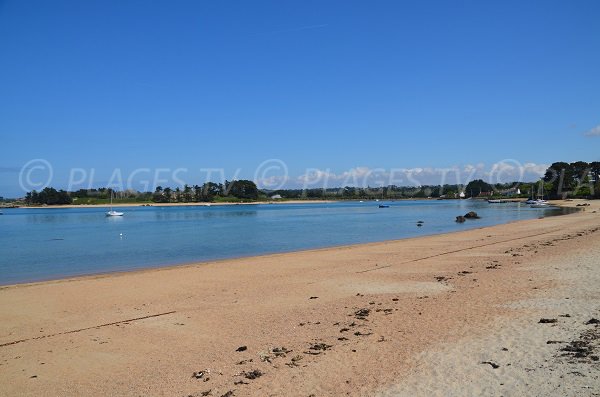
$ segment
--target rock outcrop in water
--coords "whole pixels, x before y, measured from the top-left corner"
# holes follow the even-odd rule
[[[471,211],[464,215],[464,218],[471,219],[478,219],[480,218],[476,212],[472,211]]]

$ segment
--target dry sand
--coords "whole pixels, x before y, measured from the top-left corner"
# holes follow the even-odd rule
[[[600,213],[598,201],[582,212],[566,216],[538,219],[438,236],[216,262],[163,269],[0,287],[0,395],[13,395],[322,396],[445,396],[500,395],[600,396],[599,324],[585,324],[592,318],[600,319]],[[557,322],[538,323],[542,318]]]

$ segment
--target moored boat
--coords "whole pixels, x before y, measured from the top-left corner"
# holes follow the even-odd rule
[[[113,198],[113,194],[111,190],[111,198],[110,205],[110,209],[106,214],[107,217],[122,216],[125,214],[122,212],[114,211],[112,205]]]
[[[551,205],[546,202],[540,201],[538,202],[529,206],[532,208],[546,208],[550,206]]]

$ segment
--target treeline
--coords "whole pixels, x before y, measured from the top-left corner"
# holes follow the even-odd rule
[[[515,197],[525,197],[538,196],[543,192],[545,197],[554,199],[571,197],[588,198],[600,198],[600,162],[588,162],[578,161],[573,163],[559,162],[553,163],[546,171],[544,176],[540,181],[526,183],[518,182],[491,184],[480,179],[470,181],[467,185],[455,184],[412,186],[397,186],[393,185],[376,188],[350,187],[298,189],[287,189],[264,191],[259,190],[254,182],[249,180],[226,181],[222,183],[207,182],[201,185],[186,185],[174,188],[158,186],[153,192],[140,192],[129,190],[117,192],[109,188],[91,189],[83,189],[73,192],[68,192],[48,187],[39,192],[33,191],[26,194],[25,203],[31,205],[52,205],[78,203],[92,203],[96,200],[108,201],[113,194],[117,202],[152,202],[159,203],[233,201],[246,201],[265,200],[273,197],[285,199],[362,199],[366,200],[375,199],[432,198],[485,197],[510,196]]]
[[[235,181],[226,181],[222,184],[210,182],[199,185],[178,187],[174,189],[158,186],[154,192],[138,192],[133,190],[115,191],[110,188],[88,189],[81,189],[73,192],[69,192],[48,187],[39,192],[35,191],[28,192],[25,197],[25,203],[29,205],[54,205],[78,203],[84,204],[88,203],[105,202],[113,196],[116,202],[154,202],[159,203],[233,201],[254,201],[260,198],[268,198],[265,194],[259,190],[254,182],[247,180],[237,180]]]
[[[58,205],[71,204],[73,200],[72,199],[69,193],[63,190],[57,190],[51,187],[47,187],[39,192],[34,191],[26,193],[25,199],[26,203],[32,205]]]
[[[517,182],[498,184],[490,184],[481,180],[472,181],[466,186],[458,184],[430,185],[425,185],[417,187],[413,186],[397,186],[393,185],[382,187],[368,187],[364,188],[347,186],[343,187],[323,189],[285,189],[268,192],[270,196],[279,194],[282,198],[293,199],[383,199],[438,198],[442,197],[449,198],[458,198],[460,193],[464,193],[466,197],[471,197],[499,195],[506,194],[516,191],[515,186],[523,186],[528,190],[531,184],[524,184]]]
[[[546,184],[546,190],[551,198],[581,197],[588,198],[600,198],[600,162],[593,162],[589,163],[581,161],[571,163],[561,162],[555,162],[547,169],[543,179]]]
[[[219,198],[223,199],[230,198],[241,200],[257,200],[261,193],[254,182],[249,180],[237,180],[235,181],[227,181],[223,184],[219,183],[208,182],[201,185],[184,185],[183,189],[178,187],[174,189],[167,187],[158,186],[152,195],[152,201],[159,203],[176,202],[212,202]]]

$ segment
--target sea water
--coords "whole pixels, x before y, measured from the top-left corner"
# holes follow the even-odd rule
[[[211,260],[397,239],[450,232],[564,213],[562,209],[534,209],[519,203],[490,204],[477,200],[421,200],[417,201],[373,202],[340,202],[309,204],[275,204],[175,207],[114,207],[125,213],[123,217],[106,217],[104,208],[82,208],[6,209],[0,218],[0,284],[10,284],[108,272],[121,271]],[[456,217],[470,211],[476,211],[482,218],[459,224],[454,221]],[[390,208],[379,208],[379,204],[387,204]],[[422,227],[417,226],[417,221],[423,221]]]

